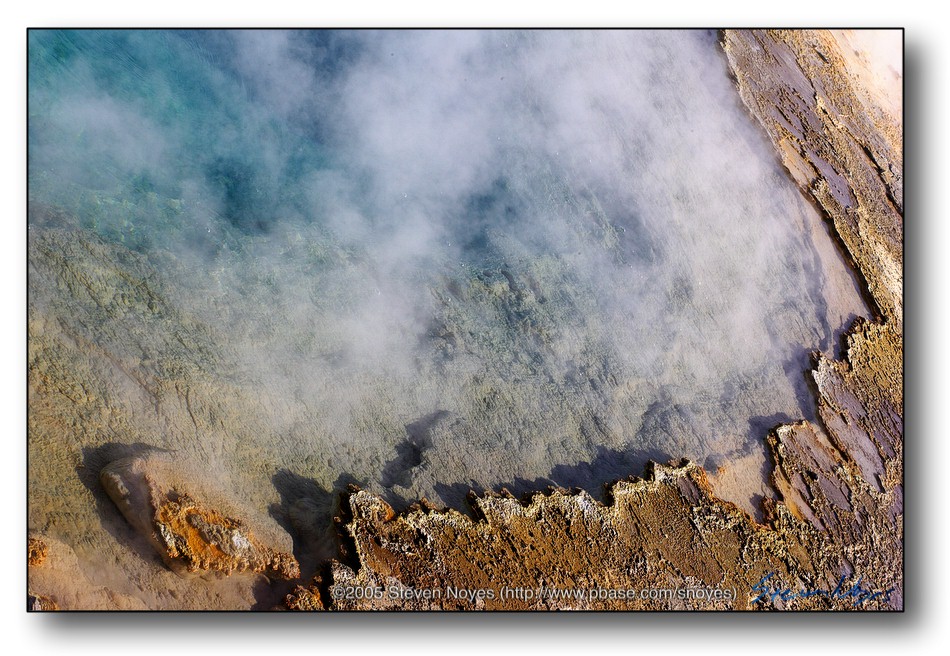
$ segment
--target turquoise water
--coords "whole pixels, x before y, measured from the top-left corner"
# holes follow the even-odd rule
[[[307,175],[327,167],[325,148],[306,131],[318,127],[283,120],[258,109],[239,75],[218,63],[228,57],[227,44],[213,34],[121,31],[31,31],[30,44],[29,120],[31,195],[75,211],[84,226],[135,249],[172,248],[186,241],[214,252],[225,244],[237,245],[244,234],[264,231],[281,216],[309,220],[302,181]]]

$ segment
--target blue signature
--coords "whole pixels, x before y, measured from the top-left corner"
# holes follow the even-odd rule
[[[834,600],[851,599],[853,605],[858,606],[868,601],[877,599],[887,604],[894,588],[876,592],[862,587],[863,576],[859,578],[850,588],[845,588],[847,576],[842,576],[833,590],[817,589],[804,589],[796,591],[773,584],[769,584],[768,580],[774,576],[776,572],[771,572],[765,575],[752,589],[752,593],[761,593],[750,602],[754,604],[767,599],[773,602],[777,600],[788,601],[813,597],[824,597]]]

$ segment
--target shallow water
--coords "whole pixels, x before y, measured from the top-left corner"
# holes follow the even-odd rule
[[[832,353],[841,331],[868,309],[820,220],[791,182],[733,90],[714,32],[527,32],[82,32],[30,31],[29,174],[31,213],[31,353],[74,362],[49,375],[84,381],[110,412],[91,418],[77,410],[69,440],[31,427],[31,523],[69,541],[87,498],[73,501],[76,472],[63,461],[102,456],[103,445],[139,442],[172,449],[207,464],[210,479],[243,491],[249,506],[287,527],[303,499],[322,499],[347,482],[358,482],[400,505],[422,496],[458,507],[469,488],[523,491],[553,483],[593,490],[610,479],[639,473],[647,459],[692,458],[711,469],[741,462],[734,500],[749,508],[765,492],[763,436],[776,423],[815,416],[805,377],[812,349]],[[56,230],[83,230],[95,246],[77,250]],[[89,292],[61,283],[66,265],[80,271]],[[38,337],[85,353],[70,360]],[[37,423],[49,417],[30,406]]]

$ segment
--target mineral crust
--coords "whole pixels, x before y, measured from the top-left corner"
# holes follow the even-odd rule
[[[150,464],[157,458],[164,460],[164,456],[147,455],[122,459],[105,466],[100,475],[101,483],[128,521],[149,539],[169,566],[180,572],[194,573],[217,572],[229,575],[236,572],[254,572],[285,579],[294,579],[300,576],[299,566],[292,555],[273,550],[261,544],[243,522],[201,505],[186,493],[167,488],[151,471]]]

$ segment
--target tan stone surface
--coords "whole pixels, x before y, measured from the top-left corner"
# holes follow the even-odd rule
[[[818,30],[725,30],[723,44],[736,79],[740,95],[752,114],[764,127],[794,179],[808,192],[833,224],[834,230],[866,284],[880,313],[896,332],[903,332],[903,162],[901,121],[885,109],[894,103],[879,90],[862,85],[863,78],[849,75],[848,62],[853,56],[844,57],[834,32]]]

